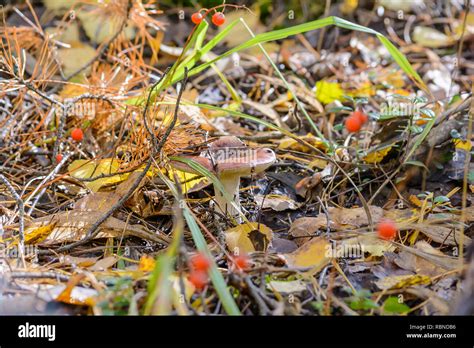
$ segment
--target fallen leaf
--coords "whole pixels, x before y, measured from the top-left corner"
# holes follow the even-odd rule
[[[426,285],[431,283],[431,278],[427,276],[423,275],[399,275],[395,276],[389,276],[379,280],[374,283],[382,290],[396,289],[400,289],[416,285]]]
[[[331,220],[332,220],[338,224],[343,225],[350,225],[356,227],[364,226],[369,224],[367,213],[363,207],[353,208],[335,208],[331,207],[328,209]],[[384,216],[384,210],[381,208],[373,205],[368,207],[374,224],[378,223]]]
[[[155,267],[155,259],[152,257],[148,255],[142,255],[140,258],[138,269],[141,271],[146,272],[152,272]]]
[[[272,240],[273,234],[272,230],[263,224],[255,222],[251,222],[242,224],[228,230],[225,233],[226,242],[228,247],[234,254],[249,253],[257,251],[265,251]]]
[[[449,46],[453,45],[456,41],[453,37],[448,36],[441,32],[437,30],[430,27],[420,26],[415,27],[412,35],[413,41],[425,47],[432,48],[437,48],[442,47]]]
[[[311,268],[310,273],[316,273],[329,263],[331,259],[331,244],[323,237],[319,237],[311,240],[293,252],[288,254],[284,254],[283,256],[290,267],[307,268]]]
[[[103,271],[107,270],[117,263],[118,259],[118,257],[114,256],[110,256],[102,259],[98,261],[93,265],[88,268],[91,271]]]
[[[300,205],[290,198],[283,195],[271,194],[266,196],[260,195],[254,196],[254,199],[258,206],[264,209],[271,209],[275,211],[295,210],[299,208]]]
[[[57,50],[57,55],[58,59],[62,66],[64,74],[67,76],[69,76],[75,73],[82,68],[87,64],[96,56],[96,52],[94,48],[86,44],[80,42],[72,43],[70,48],[61,48]],[[88,74],[91,68],[87,67],[82,73]]]
[[[376,257],[383,256],[385,252],[395,250],[395,246],[389,241],[383,240],[374,235],[370,233],[369,234],[365,234],[352,238],[347,239],[342,242],[341,246],[343,250],[354,250],[358,245],[363,254],[368,253],[371,255]]]
[[[399,267],[413,272],[417,274],[425,275],[430,276],[436,276],[440,274],[444,273],[449,269],[445,269],[426,259],[409,252],[403,249],[397,256],[394,261]],[[439,250],[432,247],[431,245],[424,241],[418,241],[415,246],[415,248],[425,253],[430,254],[433,258],[438,256],[442,259],[446,256]]]
[[[286,294],[299,293],[304,291],[307,290],[307,286],[304,282],[300,280],[286,281],[280,281],[272,280],[266,285],[269,290],[275,291],[282,294]]]
[[[317,82],[315,87],[316,89],[316,98],[321,102],[325,104],[331,103],[337,100],[342,100],[344,93],[342,88],[339,83],[335,82],[329,82],[322,80]]]
[[[290,150],[307,153],[311,153],[313,150],[306,145],[299,142],[293,138],[284,138],[279,142],[278,149],[285,150]],[[327,147],[325,143],[319,138],[309,133],[305,136],[299,136],[299,139],[306,142],[319,149],[326,151]]]
[[[312,238],[321,230],[325,230],[327,227],[327,219],[324,214],[320,214],[316,217],[304,217],[297,219],[292,223],[288,233],[292,237],[293,237],[296,244],[300,246],[308,242]]]
[[[78,179],[87,179],[102,175],[116,174],[120,167],[120,162],[115,159],[103,159],[98,161],[82,160],[76,160],[69,165],[68,170],[71,176]],[[96,192],[100,190],[100,188],[120,182],[121,182],[129,176],[129,172],[124,174],[118,174],[110,177],[100,178],[94,181],[84,182],[84,183],[91,191]]]

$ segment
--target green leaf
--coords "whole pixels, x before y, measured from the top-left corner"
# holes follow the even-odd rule
[[[387,314],[403,314],[409,311],[411,309],[407,305],[403,303],[399,303],[399,301],[397,297],[392,296],[387,298],[384,302],[382,306],[383,311]]]
[[[434,203],[441,204],[445,203],[450,202],[450,198],[445,196],[437,196],[433,201]]]

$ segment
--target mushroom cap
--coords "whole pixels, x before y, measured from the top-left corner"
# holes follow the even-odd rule
[[[276,160],[275,152],[268,148],[259,148],[253,149],[246,147],[244,143],[234,136],[225,136],[217,140],[210,145],[208,151],[206,151],[200,156],[182,156],[200,164],[207,169],[218,176],[242,176],[260,173],[272,165]],[[172,165],[176,168],[183,171],[197,174],[197,172],[184,163],[173,160]]]

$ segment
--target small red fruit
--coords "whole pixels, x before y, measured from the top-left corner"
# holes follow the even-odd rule
[[[345,122],[345,126],[346,128],[350,133],[357,132],[361,129],[362,124],[360,119],[357,117],[352,115],[348,117]]]
[[[191,258],[190,263],[193,270],[207,272],[210,266],[210,262],[207,256],[206,256],[202,253],[198,253]]]
[[[225,15],[221,12],[216,12],[212,17],[212,23],[217,26],[220,26],[224,24],[225,22]]]
[[[247,255],[237,255],[239,256],[235,256],[233,260],[235,266],[240,270],[245,270],[249,268],[250,264],[250,263],[249,259]]]
[[[56,162],[58,163],[62,161],[63,157],[63,155],[61,154],[57,154],[56,157]]]
[[[191,21],[195,24],[197,25],[198,24],[202,22],[203,18],[202,14],[199,12],[194,13],[191,17]]]
[[[368,120],[368,115],[363,112],[359,110],[357,110],[353,112],[351,116],[359,118],[359,119],[361,122],[361,124],[365,124]]]
[[[72,139],[78,142],[82,141],[84,136],[83,131],[79,128],[75,128],[71,133],[71,135]]]
[[[208,277],[206,272],[200,271],[195,270],[191,272],[188,278],[189,281],[193,284],[196,289],[196,290],[200,291],[206,286],[208,282]]]
[[[378,224],[377,229],[377,233],[380,238],[386,240],[393,240],[396,236],[397,232],[397,228],[395,223],[393,221],[389,220],[383,220]]]

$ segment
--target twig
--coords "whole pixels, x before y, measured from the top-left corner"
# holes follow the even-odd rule
[[[17,203],[19,212],[19,248],[20,254],[23,264],[25,264],[24,255],[24,204],[22,199],[17,193],[6,177],[2,174],[0,174],[0,179],[4,184],[10,192]]]

